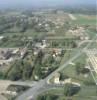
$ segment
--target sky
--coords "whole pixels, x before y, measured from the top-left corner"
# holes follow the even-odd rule
[[[62,6],[68,5],[81,4],[95,4],[96,2],[96,0],[0,0],[0,7],[9,7],[14,6],[12,7],[17,6],[17,7],[22,6],[34,6],[38,7],[49,6],[57,6],[64,5]]]

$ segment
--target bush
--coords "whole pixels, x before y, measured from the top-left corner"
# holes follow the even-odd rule
[[[71,84],[66,84],[64,88],[64,95],[67,96],[72,96],[78,93],[80,89],[80,87],[75,86]]]
[[[2,72],[0,72],[0,79],[4,79],[4,73]]]
[[[26,61],[22,60],[18,61],[16,61],[11,65],[11,69],[9,71],[7,75],[7,78],[11,80],[16,81],[21,79],[26,80],[30,79],[30,78],[32,74],[32,67],[30,63]]]
[[[63,73],[60,72],[60,80],[64,80],[70,78],[68,76],[63,74]]]
[[[37,100],[57,100],[58,98],[58,96],[57,95],[45,94],[46,95],[42,95],[38,96]]]

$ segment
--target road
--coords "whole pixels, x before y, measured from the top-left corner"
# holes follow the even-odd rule
[[[49,75],[46,79],[47,80],[51,79],[55,74],[56,73],[60,71],[66,67],[67,67],[68,63],[69,64],[79,57],[83,52],[79,51],[77,54],[64,64],[61,66],[56,70]]]
[[[26,92],[17,98],[16,100],[30,100],[28,98],[31,97],[33,98],[31,100],[35,100],[37,96],[38,95],[46,91],[54,88],[63,87],[62,85],[53,85],[47,84],[45,80],[42,80],[37,83],[36,84],[33,88],[30,89]]]
[[[90,40],[85,40],[81,42],[78,44],[78,48],[79,47],[84,44],[86,43],[93,42],[91,43],[96,42],[97,42],[97,40],[94,41]]]
[[[28,82],[16,81],[11,83],[13,85],[27,86],[32,87],[38,82],[34,81],[30,82],[28,80]]]
[[[47,82],[48,80],[52,78],[55,74],[57,72],[61,70],[66,67],[69,63],[73,61],[81,55],[82,53],[80,50],[79,53],[73,57],[66,63],[60,67],[52,73],[46,78],[45,79],[40,81],[37,83],[35,83],[37,84],[33,86],[35,87],[33,87],[26,92],[21,95],[17,98],[15,99],[18,100],[27,100],[31,95],[33,99],[31,100],[35,100],[36,96],[41,93],[45,91],[46,90],[51,89],[49,88],[53,88],[53,86],[49,85]]]
[[[68,64],[69,64],[79,57],[83,52],[85,50],[91,45],[91,43],[90,41],[86,47],[81,50],[83,51],[80,51],[73,57],[68,61],[61,66],[56,70],[49,75],[49,76],[42,80],[41,80],[34,85],[35,86],[31,88],[27,91],[23,93],[23,94],[16,98],[16,100],[28,100],[30,96],[32,99],[29,100],[31,100],[36,100],[36,98],[39,94],[44,92],[45,91],[49,89],[51,89],[55,86],[51,86],[48,81],[50,79],[55,75],[55,73],[65,68],[65,66],[66,68]],[[95,38],[93,38],[92,40],[93,42]]]

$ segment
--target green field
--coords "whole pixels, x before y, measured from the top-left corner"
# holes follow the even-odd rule
[[[16,29],[15,31],[11,32],[6,32],[1,34],[1,35],[6,36],[21,35],[28,36],[29,37],[33,37],[40,34],[43,34],[43,32],[36,32],[32,29],[29,29],[25,32],[24,33],[20,32],[19,33],[19,29]],[[16,30],[17,30],[18,31],[16,31]]]
[[[67,67],[62,70],[62,73],[65,75],[70,76],[68,77],[72,78],[73,83],[74,82],[77,82],[81,84],[81,89],[77,94],[72,97],[72,100],[96,100],[97,98],[97,89],[96,85],[93,84],[95,84],[92,76],[90,72],[86,78],[85,76],[81,74],[82,75],[77,75],[75,71],[75,66],[71,65],[68,65]],[[47,93],[53,94],[54,95],[58,95],[59,97],[59,99],[57,100],[67,100],[63,93],[65,92],[63,92],[64,90],[63,89],[65,88],[56,88],[58,89],[53,89],[48,91]],[[74,63],[78,62],[82,63],[85,62],[86,58],[86,55],[84,54],[82,54],[79,58],[74,61]],[[88,81],[94,83],[91,85],[87,85],[83,83],[86,81]]]
[[[87,80],[91,80],[91,82],[95,82],[94,81],[90,73],[87,78],[83,77],[85,76],[81,74],[82,75],[77,75],[75,71],[75,66],[71,65],[67,65],[69,66],[67,67],[63,70],[62,71],[63,74],[68,76],[72,78],[74,81],[78,81],[82,83],[82,85],[84,81]],[[86,55],[84,54],[82,54],[79,58],[72,62],[74,63],[81,62],[79,63],[84,63],[86,59]]]
[[[97,32],[96,32],[92,30],[87,29],[86,32],[87,33],[89,34],[91,40],[97,33]]]
[[[86,15],[74,14],[74,15],[76,18],[76,20],[72,21],[72,24],[83,25],[96,25],[96,18],[93,14],[93,16],[89,15],[90,16]]]
[[[82,89],[77,93],[79,94],[72,96],[74,97],[70,97],[73,98],[70,100],[96,100],[97,98],[97,87],[95,86],[90,86],[92,87],[86,86],[88,87],[84,86],[80,88]],[[64,96],[64,88],[55,88],[57,89],[52,89],[42,94],[49,94],[53,95],[57,95],[60,97],[56,100],[67,100],[67,97]]]

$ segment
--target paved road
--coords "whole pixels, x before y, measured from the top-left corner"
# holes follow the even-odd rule
[[[38,95],[48,90],[55,88],[63,87],[63,85],[55,85],[47,84],[46,80],[42,80],[38,82],[38,84],[37,82],[35,86],[24,93],[15,100],[29,100],[29,97],[33,97],[32,98],[31,100],[35,100],[37,96]]]
[[[43,92],[49,89],[53,89],[51,88],[55,87],[48,84],[48,80],[52,78],[55,74],[57,72],[65,68],[65,66],[66,68],[68,64],[78,58],[83,52],[82,51],[86,50],[91,44],[91,42],[89,42],[89,44],[84,48],[83,49],[83,50],[78,52],[77,54],[64,64],[61,66],[56,70],[52,73],[46,78],[43,80],[41,80],[34,85],[34,87],[33,87],[27,91],[23,93],[23,94],[16,98],[16,100],[35,100],[37,95],[38,95]],[[95,38],[94,37],[92,41],[94,41]],[[32,99],[29,99],[30,96]]]
[[[56,75],[54,74],[60,71],[66,67],[67,67],[68,63],[69,64],[79,57],[83,52],[81,51],[80,50],[77,54],[68,61],[63,65],[56,70],[47,77],[46,80],[48,80],[52,78],[52,76]]]
[[[16,81],[11,83],[13,85],[27,86],[32,87],[38,82],[34,81],[30,82],[28,80],[28,82]]]
[[[46,90],[51,89],[49,88],[53,88],[53,86],[49,85],[47,82],[49,79],[53,77],[54,74],[55,76],[55,73],[63,69],[64,68],[71,62],[81,55],[82,53],[80,50],[79,53],[72,58],[66,63],[60,67],[51,74],[46,78],[45,79],[40,81],[37,83],[35,83],[37,84],[33,86],[35,87],[33,87],[23,94],[21,95],[17,98],[15,99],[18,100],[28,100],[28,99],[31,95],[33,99],[31,100],[35,100],[36,96],[41,93],[45,91]]]

